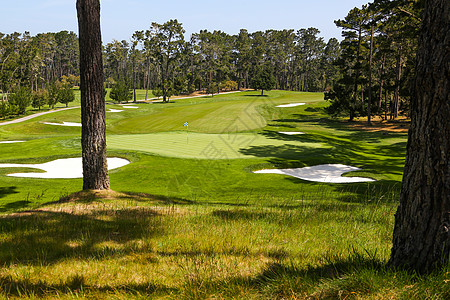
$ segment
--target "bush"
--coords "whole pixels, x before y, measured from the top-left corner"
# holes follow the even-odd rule
[[[40,89],[38,90],[33,92],[32,95],[32,107],[37,108],[40,110],[41,107],[48,103],[49,96],[49,92],[45,89]]]
[[[31,104],[32,100],[32,95],[31,91],[24,87],[19,87],[15,92],[15,93],[10,94],[9,98],[10,112],[12,114],[24,114],[27,107]]]
[[[128,82],[121,80],[122,81],[117,81],[113,86],[111,91],[110,92],[110,98],[115,101],[119,103],[124,102],[131,100],[133,95],[130,84]]]
[[[0,118],[4,118],[8,116],[9,114],[9,106],[7,101],[0,100]]]
[[[66,104],[66,107],[68,107],[68,103],[72,102],[76,99],[75,98],[74,92],[70,85],[64,85],[58,92],[58,102],[65,104]]]

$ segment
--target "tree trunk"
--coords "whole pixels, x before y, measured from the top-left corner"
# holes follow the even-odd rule
[[[395,119],[397,118],[399,113],[400,93],[400,87],[402,71],[402,64],[401,66],[402,60],[401,47],[400,47],[397,59],[397,69],[395,85],[394,98],[392,111],[393,115],[394,120]]]
[[[80,64],[81,115],[82,129],[82,150],[83,172],[83,189],[95,189],[100,190],[110,188],[107,165],[106,144],[105,107],[103,82],[104,80],[102,58],[102,47],[100,25],[100,4],[99,0],[77,0],[77,7],[79,30]]]
[[[133,66],[133,102],[136,102],[137,101],[136,96],[136,73],[135,62],[135,58],[133,55],[133,64],[132,62]],[[135,53],[134,54],[135,56]]]
[[[380,112],[381,114],[382,100],[383,95],[384,77],[384,73],[385,59],[385,55],[383,55],[381,67],[380,76],[380,87],[379,91],[378,108],[378,112]]]
[[[370,44],[369,64],[369,81],[368,86],[369,84],[368,91],[369,94],[368,99],[368,106],[367,110],[368,118],[368,125],[371,125],[371,115],[372,95],[372,70],[373,50],[373,40],[374,30],[374,26],[372,23],[371,27]]]
[[[150,65],[150,61],[149,59],[148,66],[148,73],[147,80],[146,89],[146,93],[145,100],[149,99],[148,98],[148,94],[150,85],[150,81],[151,69],[150,70],[151,63]]]
[[[396,214],[390,265],[395,268],[407,268],[415,270],[421,273],[427,273],[437,269],[448,261],[450,252],[450,166],[449,162],[450,150],[450,117],[449,86],[450,36],[449,25],[450,5],[449,0],[429,0],[426,5],[417,56],[416,75],[411,106],[411,126],[407,148],[407,154],[399,206]]]

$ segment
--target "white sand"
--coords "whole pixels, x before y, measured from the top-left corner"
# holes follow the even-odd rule
[[[125,110],[123,110],[113,109],[109,109],[108,113],[109,112],[121,112]]]
[[[307,103],[291,103],[289,104],[279,105],[275,107],[285,108],[286,107],[292,107],[304,105]]]
[[[14,167],[31,168],[40,169],[46,171],[45,173],[16,173],[8,174],[7,176],[19,177],[38,178],[53,178],[51,179],[60,178],[66,178],[70,179],[75,178],[82,178],[82,157],[75,158],[59,159],[45,163],[41,164],[0,164],[0,168],[10,168]],[[128,160],[121,158],[116,158],[107,158],[108,168],[109,170],[118,168],[126,165],[130,163]]]
[[[279,132],[277,133],[288,135],[297,135],[306,134],[303,132]]]
[[[4,144],[15,143],[21,143],[26,141],[0,141],[0,144]]]
[[[80,123],[69,122],[57,123],[47,122],[43,122],[43,124],[59,126],[63,126],[76,127],[80,127],[83,125]]]
[[[346,183],[367,182],[376,181],[370,178],[356,177],[342,177],[341,175],[348,172],[353,171],[360,170],[359,168],[340,164],[325,164],[314,166],[301,168],[285,169],[268,169],[256,171],[253,173],[272,174],[279,174],[291,176],[305,180],[310,181],[328,183]]]

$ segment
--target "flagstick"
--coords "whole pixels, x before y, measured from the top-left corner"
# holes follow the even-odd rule
[[[189,134],[188,126],[187,124],[186,128],[187,126],[187,145],[188,143],[189,139],[188,132]]]

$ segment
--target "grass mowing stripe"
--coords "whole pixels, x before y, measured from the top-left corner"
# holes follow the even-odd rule
[[[127,135],[114,135],[108,136],[107,141],[108,147],[112,149],[130,150],[143,151],[165,156],[184,158],[211,159],[226,159],[249,158],[255,156],[243,153],[244,150],[252,147],[277,146],[282,146],[291,145],[299,147],[312,148],[322,148],[327,147],[321,143],[301,142],[301,137],[297,140],[286,141],[269,138],[259,134],[246,133],[234,134],[214,134],[196,133],[192,132],[188,134],[185,132],[168,132],[164,133],[145,134]]]

